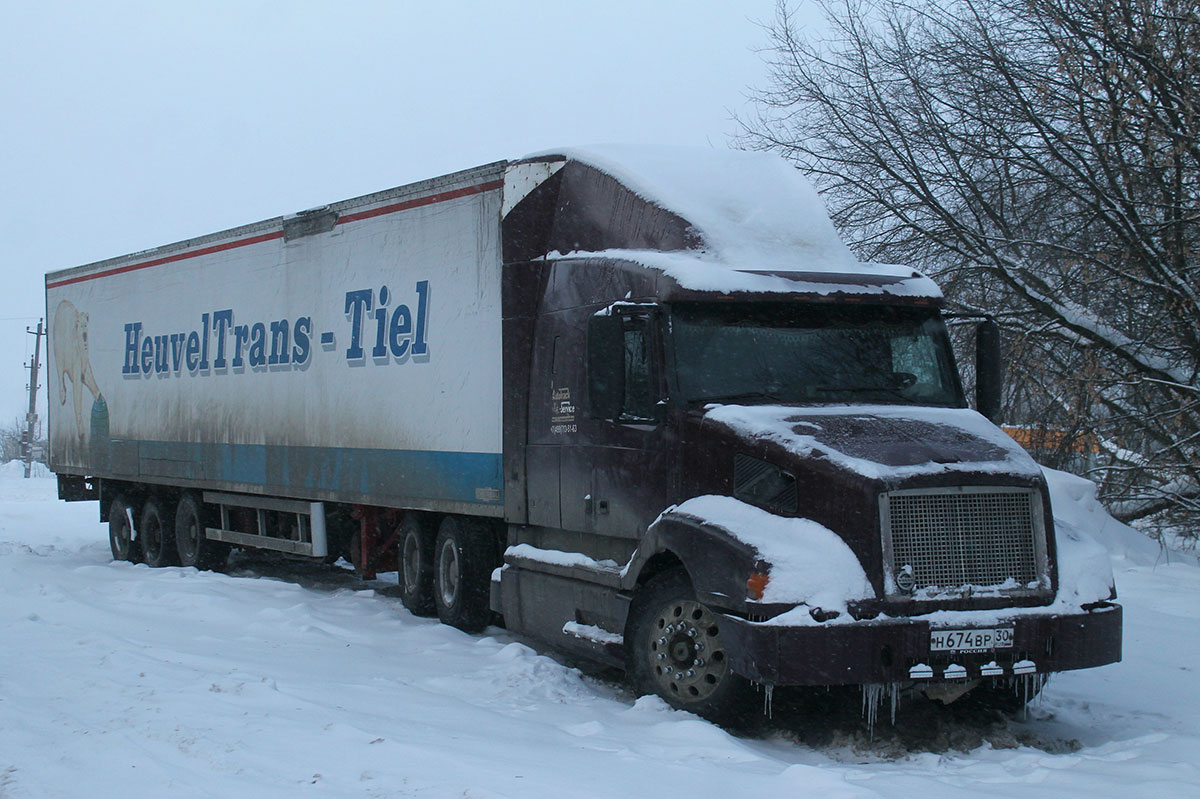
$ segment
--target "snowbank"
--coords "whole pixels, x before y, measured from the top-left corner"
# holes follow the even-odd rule
[[[1069,473],[1043,467],[1050,493],[1056,527],[1065,532],[1069,541],[1090,540],[1105,550],[1117,565],[1153,566],[1168,557],[1154,540],[1111,517],[1097,499],[1097,486],[1089,480]],[[1170,559],[1179,558],[1195,564],[1195,557],[1179,553],[1170,553]],[[1060,532],[1060,545],[1063,536]]]
[[[1188,633],[1200,624],[1200,570],[1179,563],[1133,566],[1155,552],[1135,545],[1137,533],[1096,518],[1086,490],[1064,500],[1063,481],[1050,474],[1062,520],[1096,529],[1117,548],[1126,625],[1124,663],[1055,676],[1026,720],[1007,725],[993,744],[949,753],[884,749],[851,727],[834,743],[810,747],[785,727],[757,737],[735,736],[648,696],[637,701],[618,684],[584,677],[496,629],[477,637],[408,614],[382,581],[364,584],[343,572],[294,562],[281,564],[271,578],[247,569],[230,575],[111,562],[95,503],[58,503],[53,479],[23,480],[0,471],[0,797],[246,797],[447,796],[498,797],[577,796],[627,799],[670,790],[701,799],[749,795],[946,798],[964,796],[1054,799],[1070,796],[1192,799],[1200,782],[1200,698],[1195,689],[1200,639]]]
[[[24,479],[24,473],[25,465],[23,461],[14,459],[0,464],[0,478],[19,478]],[[38,462],[31,463],[31,476],[41,478],[54,477],[45,464]]]

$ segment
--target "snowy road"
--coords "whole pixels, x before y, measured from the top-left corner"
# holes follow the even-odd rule
[[[57,503],[52,479],[22,480],[6,469],[0,477],[0,797],[294,797],[298,796],[639,797],[644,796],[1001,797],[1123,796],[1192,797],[1200,794],[1200,569],[1181,563],[1150,566],[1143,554],[1114,562],[1126,615],[1124,663],[1055,678],[1026,722],[1011,724],[973,750],[895,754],[852,733],[839,743],[813,748],[780,728],[743,739],[647,698],[634,702],[619,685],[579,674],[495,629],[475,637],[409,615],[395,599],[333,579],[308,589],[294,582],[112,563],[94,503]]]

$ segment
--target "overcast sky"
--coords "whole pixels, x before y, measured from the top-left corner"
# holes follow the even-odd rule
[[[4,2],[0,41],[0,340],[0,428],[26,413],[26,371],[34,337],[23,332],[44,314],[44,272],[70,267],[498,160],[559,146],[607,142],[655,142],[727,147],[736,127],[730,115],[746,108],[746,89],[762,82],[766,70],[756,50],[766,42],[757,24],[773,18],[774,0],[684,0],[357,2],[277,0],[134,2],[11,2]],[[809,2],[797,0],[800,20],[819,21]],[[44,392],[38,410],[45,419]]]

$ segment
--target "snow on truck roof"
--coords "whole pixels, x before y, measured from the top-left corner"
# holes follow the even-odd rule
[[[608,175],[647,202],[675,213],[691,224],[702,243],[699,249],[667,251],[605,249],[605,256],[622,257],[663,272],[687,289],[719,291],[879,294],[937,299],[942,296],[935,282],[907,266],[859,262],[839,236],[817,191],[798,169],[779,156],[768,153],[688,147],[628,145],[601,145],[563,149],[527,156],[524,161],[564,158],[584,164]]]
[[[817,192],[795,167],[776,155],[755,152],[667,146],[605,145],[554,150],[512,162],[501,161],[308,210],[47,274],[47,287],[163,264],[257,242],[290,238],[288,225],[328,220],[330,227],[366,219],[413,205],[504,189],[503,215],[569,163],[608,180],[611,188],[664,218],[655,220],[620,218],[629,208],[607,204],[602,197],[575,197],[586,204],[592,201],[590,239],[572,238],[581,219],[578,213],[563,226],[569,234],[559,245],[527,253],[525,257],[600,256],[628,261],[655,270],[688,291],[847,295],[939,300],[942,295],[935,282],[908,267],[859,262],[838,235]],[[656,240],[619,228],[647,223],[669,238]],[[542,168],[521,183],[521,169],[536,164]]]

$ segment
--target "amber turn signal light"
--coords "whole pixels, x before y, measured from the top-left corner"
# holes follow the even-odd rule
[[[769,582],[770,578],[768,574],[755,572],[750,574],[746,582],[747,596],[749,599],[756,600],[762,599],[766,587]]]

